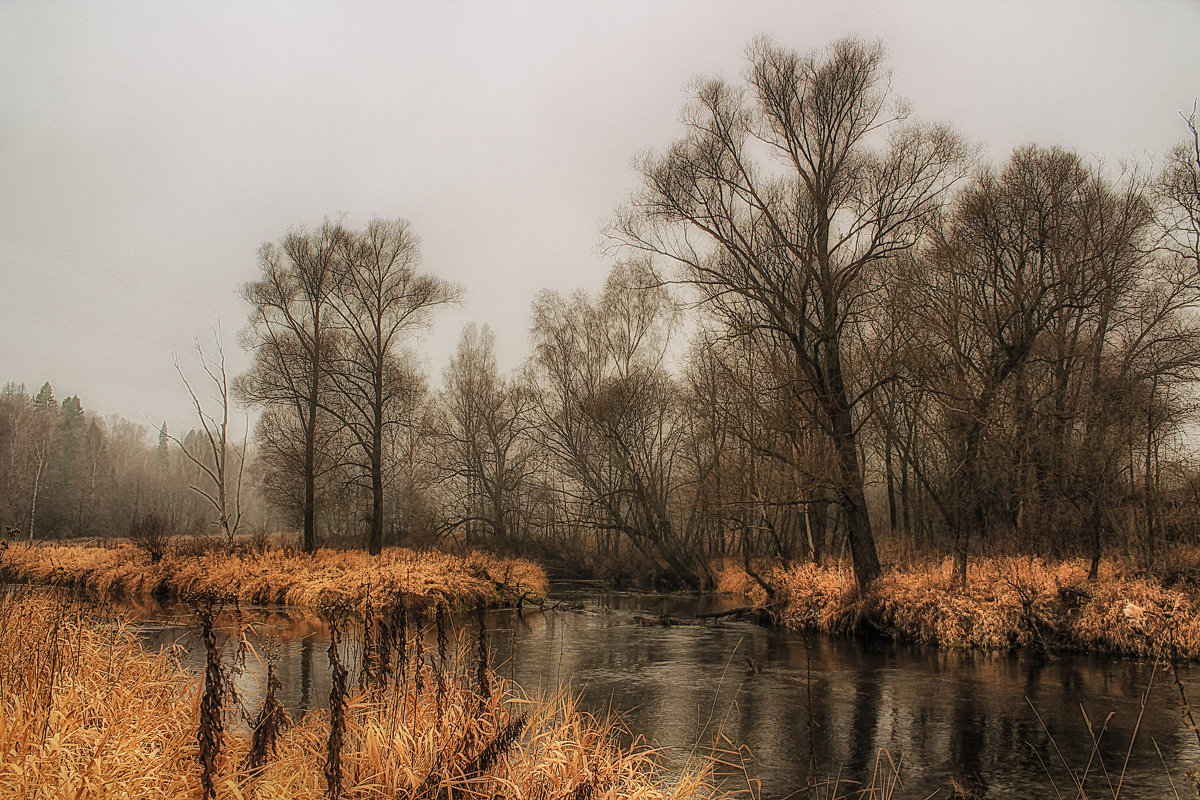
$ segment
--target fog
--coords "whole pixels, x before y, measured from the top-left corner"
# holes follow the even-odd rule
[[[58,396],[79,393],[88,409],[184,429],[192,424],[188,398],[172,368],[171,352],[190,365],[192,340],[219,318],[234,373],[249,363],[234,341],[248,311],[236,290],[257,275],[255,249],[297,224],[313,225],[340,212],[356,227],[372,215],[408,218],[423,240],[425,269],[460,283],[467,291],[461,308],[444,314],[420,346],[435,381],[467,320],[495,328],[501,365],[514,366],[527,350],[529,303],[540,289],[598,288],[613,260],[601,248],[601,223],[638,183],[629,162],[640,151],[665,147],[680,131],[678,116],[688,80],[703,74],[741,75],[747,41],[764,32],[791,49],[808,50],[850,33],[886,41],[897,94],[911,99],[917,117],[950,121],[999,160],[1021,142],[1056,144],[1110,160],[1150,163],[1185,133],[1178,115],[1200,94],[1200,6],[1195,3],[511,3],[49,3],[8,0],[0,12],[0,381],[53,382]]]

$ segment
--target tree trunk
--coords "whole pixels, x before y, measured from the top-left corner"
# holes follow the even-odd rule
[[[46,462],[45,458],[40,458],[35,472],[35,476],[33,484],[31,508],[29,526],[29,540],[32,544],[34,538],[36,522],[37,506],[40,485]]]
[[[1101,503],[1098,494],[1093,500],[1093,505],[1091,525],[1091,539],[1092,549],[1091,560],[1087,581],[1095,583],[1098,579],[1098,571],[1101,558],[1102,540],[1101,529],[1103,514]]]
[[[375,416],[372,434],[372,450],[370,457],[372,500],[372,507],[368,547],[369,554],[375,556],[382,552],[382,543],[384,500],[382,468],[382,401],[374,408]]]
[[[888,508],[888,520],[890,533],[894,537],[898,527],[898,517],[892,454],[892,438],[889,432],[885,439],[885,473]]]
[[[319,401],[319,377],[317,373],[318,364],[312,363],[313,372],[312,381],[309,389],[307,422],[305,428],[305,445],[303,481],[304,485],[303,528],[302,551],[311,555],[316,549],[315,519],[316,446],[317,424],[317,408]]]
[[[314,553],[316,548],[315,525],[315,471],[313,467],[314,453],[313,443],[310,438],[306,443],[304,478],[303,531],[302,552],[310,554]]]
[[[881,570],[867,508],[857,440],[841,369],[841,362],[836,342],[828,344],[828,375],[830,394],[826,402],[841,467],[841,485],[840,490],[856,584],[861,592],[880,574]]]

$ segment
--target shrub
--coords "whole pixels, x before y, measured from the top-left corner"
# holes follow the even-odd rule
[[[158,563],[163,558],[173,537],[172,526],[166,518],[153,512],[134,518],[130,525],[129,538],[132,544],[149,556],[151,563]]]

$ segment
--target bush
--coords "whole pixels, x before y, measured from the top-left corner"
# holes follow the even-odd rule
[[[172,527],[169,521],[163,516],[154,513],[150,513],[142,516],[135,517],[131,523],[129,537],[132,544],[149,556],[151,563],[159,563],[166,552],[173,537]]]

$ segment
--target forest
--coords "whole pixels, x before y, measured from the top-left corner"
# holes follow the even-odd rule
[[[385,545],[480,547],[532,557],[554,574],[665,588],[713,589],[721,562],[740,563],[752,577],[765,567],[848,562],[861,589],[892,565],[918,558],[951,561],[954,582],[966,584],[969,559],[1002,554],[1087,559],[1094,579],[1103,557],[1123,557],[1151,575],[1164,567],[1170,547],[1195,542],[1200,529],[1195,383],[1200,371],[1200,138],[1195,111],[1182,117],[1180,144],[1151,164],[1106,162],[1047,144],[1027,144],[993,162],[949,124],[925,122],[891,90],[883,45],[849,38],[804,55],[760,38],[751,45],[745,80],[697,80],[682,109],[679,136],[637,157],[638,184],[603,227],[613,266],[600,292],[540,293],[531,307],[529,354],[512,372],[499,369],[490,328],[469,323],[441,376],[424,371],[419,347],[433,317],[469,291],[424,269],[419,233],[404,219],[377,217],[356,229],[339,217],[291,229],[261,248],[241,290],[248,312],[236,341],[254,354],[249,372],[226,376],[220,337],[200,351],[206,384],[187,385],[198,411],[195,430],[178,432],[87,411],[85,387],[6,386],[0,396],[0,518],[14,536],[39,540],[125,538],[150,514],[175,537],[199,536],[233,548],[236,536],[295,531],[295,547],[348,546],[378,554]],[[246,412],[254,425],[247,441],[226,435],[230,422]]]

